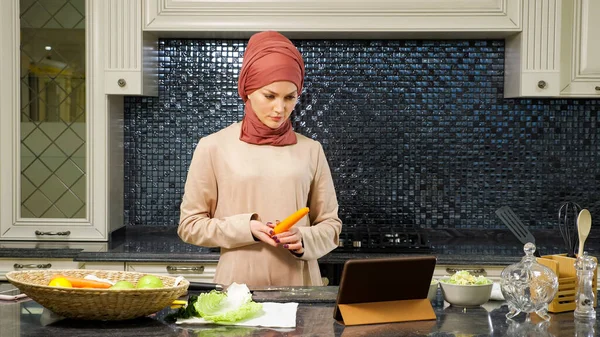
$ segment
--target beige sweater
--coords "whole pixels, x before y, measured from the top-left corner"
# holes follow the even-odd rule
[[[330,170],[321,144],[297,133],[298,144],[287,146],[252,145],[239,140],[241,123],[236,123],[220,131],[201,139],[196,148],[189,170],[182,202],[178,234],[185,242],[208,247],[222,247],[214,281],[227,285],[234,281],[252,286],[322,285],[317,259],[336,248],[342,224],[338,216],[338,205]],[[296,224],[302,233],[305,251],[302,257],[296,257],[288,250],[281,247],[276,248],[254,240],[250,230],[250,217],[257,213],[264,223],[283,219],[297,210],[308,205],[311,213]]]

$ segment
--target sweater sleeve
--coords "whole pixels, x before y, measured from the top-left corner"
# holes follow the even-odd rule
[[[338,204],[332,177],[328,163],[321,145],[319,143],[319,152],[316,172],[310,190],[308,201],[308,205],[310,209],[309,215],[311,223],[311,227],[298,227],[302,234],[304,246],[304,254],[298,258],[304,260],[315,260],[325,255],[337,247],[342,226],[342,223],[338,216]]]
[[[178,234],[183,241],[196,245],[210,247],[235,248],[256,243],[251,233],[250,224],[252,213],[234,215],[218,219],[213,217],[217,205],[218,191],[217,177],[213,168],[213,160],[210,146],[205,139],[201,139],[196,148],[189,168],[180,210],[180,220],[178,228]]]

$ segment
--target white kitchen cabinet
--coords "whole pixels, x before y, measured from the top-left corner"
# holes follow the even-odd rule
[[[374,1],[342,0],[270,1],[166,0],[143,0],[143,27],[144,31],[156,31],[165,33],[178,32],[206,32],[211,36],[225,32],[232,32],[239,36],[248,36],[252,32],[267,30],[298,33],[289,35],[297,37],[306,36],[315,36],[314,31],[321,37],[333,37],[338,36],[351,37],[356,35],[348,32],[365,33],[374,38],[381,38],[386,36],[407,37],[444,37],[469,36],[490,37],[507,36],[507,33],[520,31],[520,0],[436,0],[432,1],[412,0],[378,0]],[[181,37],[181,33],[173,35]]]
[[[41,3],[28,3],[27,8],[18,8],[24,1],[0,0],[0,60],[0,171],[0,240],[81,241],[107,241],[111,231],[123,225],[122,188],[122,110],[110,110],[119,101],[117,97],[107,97],[104,92],[105,52],[104,1],[80,0],[61,5],[62,0],[52,1],[52,5],[46,9]],[[57,112],[56,121],[43,119],[44,123],[32,121],[30,114],[23,118],[23,111],[31,101],[27,96],[35,97],[36,91],[21,76],[22,67],[31,72],[39,59],[48,63],[38,79],[54,78],[51,82],[56,82],[60,74],[77,71],[78,77],[70,76],[67,80],[71,82],[75,79],[85,82],[75,88],[84,88],[85,104],[78,106],[85,114],[73,116],[67,123]],[[85,50],[77,67],[71,67],[70,59],[48,58],[43,55],[71,43],[68,39],[71,35],[85,39]],[[44,34],[36,40],[38,29],[56,35],[63,27],[59,24],[51,25],[58,20],[70,20],[74,25],[62,33],[67,41],[51,46],[38,45],[44,41]],[[21,37],[25,31],[34,37],[23,41],[23,48],[36,44],[33,49],[43,57],[21,54]],[[55,210],[62,205],[73,205],[74,201],[83,206],[63,216]],[[54,69],[55,76],[43,76],[47,69]],[[57,194],[56,189],[68,186],[65,194]],[[38,205],[45,210],[38,213],[30,210]],[[72,92],[64,89],[55,91],[61,95]],[[80,74],[81,63],[85,65],[84,75]],[[20,21],[20,15],[28,15],[27,20]],[[62,11],[54,16],[51,8]],[[68,94],[69,100],[76,100],[75,96]],[[74,144],[84,144],[74,150]],[[24,207],[28,201],[33,208]],[[84,12],[85,20],[78,19]],[[65,152],[68,147],[74,152]],[[42,202],[51,206],[41,206]],[[55,211],[46,215],[50,209]],[[36,186],[32,181],[40,182]],[[63,158],[68,165],[62,163]]]
[[[600,98],[600,1],[594,0],[563,0],[562,9],[562,43],[563,47],[561,51],[561,96],[586,97],[593,97]]]
[[[126,271],[131,271],[161,275],[174,276],[184,276],[188,281],[205,282],[213,282],[215,274],[217,263],[184,263],[186,262],[178,263],[158,263],[126,262]]]
[[[561,44],[560,38],[561,16],[561,0],[523,0],[522,7],[523,28],[522,32],[507,38],[505,48],[505,87],[504,91],[505,97],[540,96],[545,97],[556,96],[560,95],[560,71],[561,61],[560,56]]]
[[[11,271],[34,270],[47,270],[54,269],[58,270],[63,269],[78,269],[79,263],[67,258],[63,259],[35,258],[0,258],[0,280],[5,281],[6,279],[6,273]]]
[[[121,271],[125,271],[125,263],[123,262],[107,262],[101,261],[103,262],[79,262],[79,266],[78,267],[79,269],[96,270],[104,270]]]
[[[506,39],[505,66],[505,97],[584,97],[595,98],[600,97],[600,38],[597,33],[600,28],[600,2],[593,0],[523,0],[522,16],[523,20],[523,31]]]
[[[109,0],[100,2],[104,10],[104,17],[105,61],[105,94],[158,96],[158,69],[157,58],[158,39],[152,32],[143,32],[141,23],[142,15],[142,2],[138,0]]]

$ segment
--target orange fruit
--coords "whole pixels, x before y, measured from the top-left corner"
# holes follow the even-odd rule
[[[68,288],[72,288],[72,286],[71,282],[66,279],[62,277],[56,277],[49,282],[48,286],[55,287],[61,287]]]

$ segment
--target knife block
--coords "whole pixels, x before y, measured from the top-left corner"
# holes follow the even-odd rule
[[[564,254],[559,254],[555,255],[546,255],[536,259],[539,263],[551,269],[558,277],[559,286],[558,291],[555,297],[548,307],[548,311],[552,313],[557,313],[570,311],[574,311],[576,307],[575,299],[577,291],[577,274],[574,264],[577,259],[568,257]],[[596,295],[594,299],[594,307],[597,307],[597,268],[594,272],[593,282],[592,284],[593,290]],[[592,258],[597,262],[597,257]]]

